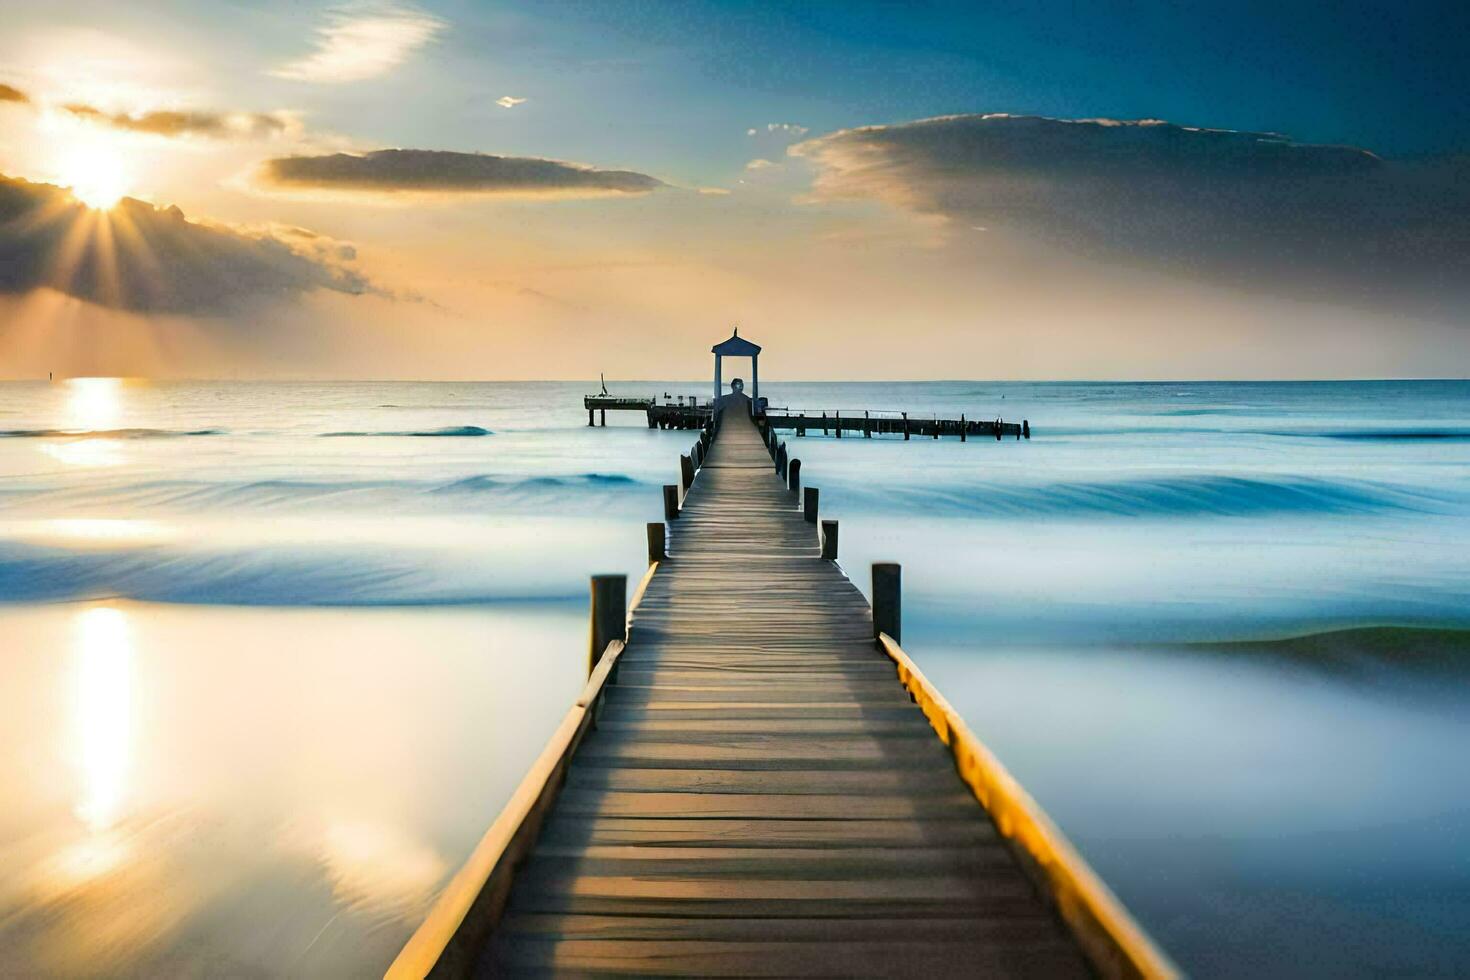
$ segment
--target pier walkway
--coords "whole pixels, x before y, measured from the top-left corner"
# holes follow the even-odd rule
[[[390,976],[579,974],[782,976],[932,975],[1045,977],[1169,975],[1173,970],[1031,802],[974,739],[889,636],[876,640],[870,604],[833,561],[822,560],[816,530],[798,508],[743,400],[727,410],[668,534],[667,552],[636,596],[625,643],[610,643],[579,703],[490,834],[390,971]]]

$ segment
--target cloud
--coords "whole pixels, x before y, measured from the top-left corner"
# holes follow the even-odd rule
[[[357,155],[343,153],[315,156],[292,156],[265,161],[260,176],[264,185],[282,189],[359,192],[378,194],[474,194],[529,197],[546,196],[585,196],[641,194],[667,186],[654,177],[631,171],[597,169],[587,165],[539,158],[503,157],[486,154],[406,149],[388,149]]]
[[[316,49],[300,59],[286,63],[270,71],[275,77],[315,83],[341,83],[357,81],[385,74],[406,60],[413,52],[429,43],[447,26],[444,21],[414,7],[401,4],[384,3],[380,4],[356,4],[329,12],[326,25],[317,29]]]
[[[104,306],[135,311],[213,315],[226,313],[266,300],[289,298],[318,288],[356,295],[374,290],[364,277],[341,264],[352,257],[351,247],[297,228],[284,235],[188,221],[177,207],[159,209],[140,201],[126,198],[109,212],[90,211],[63,188],[0,175],[0,293],[24,293],[44,286]],[[308,245],[292,245],[292,237]]]
[[[768,159],[760,158],[749,160],[745,165],[745,169],[751,171],[762,170],[772,168],[778,166],[774,162]]]
[[[185,137],[202,137],[214,139],[244,139],[268,137],[297,132],[301,129],[300,118],[293,112],[228,112],[209,110],[153,110],[136,114],[106,111],[92,105],[73,102],[59,106],[60,111],[87,122],[117,129],[172,138]],[[33,101],[26,93],[7,85],[0,84],[0,101],[33,105]]]
[[[805,135],[810,131],[807,127],[786,123],[768,123],[764,128],[764,132],[771,134],[778,134],[792,138],[798,138]],[[760,134],[762,130],[755,128],[750,128],[746,130],[747,136],[753,137]]]
[[[497,105],[507,109],[512,108],[527,101],[525,98],[512,97],[507,95],[495,101]]]
[[[256,112],[232,113],[201,110],[176,111],[172,110],[156,110],[135,115],[105,112],[89,105],[72,103],[62,106],[64,111],[87,121],[119,129],[166,137],[201,137],[215,139],[243,139],[275,136],[299,130],[300,124],[296,116],[286,112]]]
[[[1470,274],[1470,174],[1466,159],[1395,163],[1354,147],[1298,143],[1278,134],[1184,127],[1156,120],[1070,120],[990,114],[951,116],[840,131],[795,145],[788,152],[817,166],[814,196],[819,199],[876,199],[913,212],[995,231],[1009,231],[1110,260],[1148,262],[1176,271],[1249,285],[1282,286],[1357,298],[1409,294],[1421,299],[1465,294]]]

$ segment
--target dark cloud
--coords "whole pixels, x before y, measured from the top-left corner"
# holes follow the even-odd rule
[[[134,115],[108,112],[84,103],[69,103],[59,107],[64,111],[89,122],[118,129],[173,138],[192,136],[218,139],[267,137],[299,130],[299,122],[294,114],[285,112],[226,112],[207,110],[155,110]],[[0,83],[0,102],[32,104],[30,97],[24,92]]]
[[[878,199],[912,210],[991,230],[1008,229],[1110,260],[1133,260],[1238,283],[1376,300],[1411,297],[1434,304],[1466,300],[1470,269],[1470,171],[1466,160],[1387,161],[1359,148],[1299,143],[1277,134],[1189,128],[1159,121],[1067,120],[992,114],[952,116],[841,131],[796,145],[791,152],[817,165],[816,195],[831,199]]]
[[[505,157],[486,154],[406,149],[388,149],[357,155],[341,153],[317,156],[294,156],[269,160],[263,165],[262,178],[267,185],[288,189],[310,189],[378,193],[481,194],[511,196],[587,196],[646,193],[667,185],[652,176],[630,171],[597,169],[586,165],[539,158]]]
[[[230,113],[201,110],[193,111],[158,110],[134,115],[122,113],[108,113],[91,106],[73,103],[61,107],[67,112],[91,122],[119,129],[168,137],[196,136],[216,139],[264,137],[288,132],[296,126],[296,120],[288,113]]]
[[[75,201],[65,189],[0,175],[0,292],[21,293],[45,286],[100,305],[137,311],[219,315],[266,300],[290,298],[317,288],[358,295],[372,289],[364,277],[340,264],[351,255],[350,247],[312,234],[310,248],[295,248],[283,238],[303,238],[303,234],[252,234],[237,229],[188,221],[177,207],[158,209],[141,201],[125,199],[109,212],[94,212]]]

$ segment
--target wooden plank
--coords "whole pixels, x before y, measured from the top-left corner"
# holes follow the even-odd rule
[[[527,937],[536,936],[615,940],[706,940],[765,943],[850,939],[853,925],[850,919],[819,917],[797,919],[735,918],[644,917],[518,913],[506,917],[505,930]],[[871,942],[899,940],[920,941],[979,941],[1017,946],[1036,944],[1055,937],[1054,919],[1044,914],[1030,917],[1015,916],[1004,919],[979,919],[937,916],[921,918],[867,918],[862,923],[864,937]]]
[[[935,817],[961,817],[974,813],[974,799],[959,790],[945,797],[894,795],[849,796],[842,794],[821,794],[638,792],[580,789],[563,791],[557,805],[559,813],[635,817],[802,819],[913,819]]]
[[[633,844],[645,846],[787,847],[920,846],[963,845],[975,846],[994,843],[997,838],[993,826],[987,821],[964,818],[949,820],[908,820],[652,819],[572,816],[556,814],[543,829],[541,840],[549,846],[573,844]]]
[[[784,942],[768,944],[696,940],[675,942],[632,940],[557,940],[516,936],[496,951],[499,967],[519,975],[589,971],[607,975],[757,977],[810,976],[840,977],[914,975],[941,976],[1012,976],[1046,978],[1084,977],[1089,975],[1073,949],[1055,937],[1022,947],[1011,944],[998,945],[978,940],[873,942],[869,941]]]
[[[911,797],[939,794],[952,795],[956,789],[953,774],[945,769],[926,767],[919,769],[844,770],[822,769],[759,771],[716,769],[643,769],[586,766],[579,762],[569,769],[566,785],[570,788],[619,790],[633,792],[840,794],[851,796],[882,795],[901,793]]]
[[[928,847],[894,848],[858,847],[840,849],[783,847],[769,848],[736,848],[617,845],[569,845],[537,848],[535,871],[556,875],[575,871],[579,874],[708,877],[849,879],[855,877],[930,877],[937,871],[961,870],[994,875],[1014,875],[1018,873],[1007,849],[998,845],[991,847]]]

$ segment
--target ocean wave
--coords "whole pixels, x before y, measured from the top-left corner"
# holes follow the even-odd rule
[[[93,430],[59,429],[24,429],[0,430],[0,438],[15,438],[120,439],[170,438],[215,436],[227,434],[228,430],[215,428],[183,430],[148,428],[126,428]]]
[[[1197,642],[1189,645],[1195,648],[1225,653],[1267,655],[1286,659],[1313,670],[1368,679],[1380,676],[1384,667],[1420,672],[1464,674],[1470,668],[1470,629],[1417,625],[1411,626],[1389,625],[1327,630],[1264,640]]]
[[[601,494],[608,503],[630,496],[623,491],[648,490],[650,486],[632,477],[615,473],[588,472],[555,476],[518,477],[482,474],[444,481],[384,480],[305,481],[273,479],[242,481],[155,480],[69,487],[0,490],[9,507],[44,505],[49,509],[193,512],[245,509],[286,509],[352,505],[366,514],[419,509],[431,510],[453,500],[456,506],[493,506],[497,511],[527,507],[554,509],[563,506],[584,506],[590,494]]]
[[[581,598],[585,589],[579,569],[548,567],[546,562],[490,562],[477,555],[472,560],[409,552],[338,548],[270,548],[231,550],[203,550],[156,546],[128,549],[76,550],[0,541],[0,601],[11,603],[120,599],[187,604],[263,606],[443,606],[515,601],[545,601]]]
[[[1452,512],[1467,504],[1464,496],[1366,481],[1312,479],[1301,477],[1241,477],[1211,474],[1089,482],[1073,481],[1026,485],[986,483],[961,487],[855,488],[850,495],[859,503],[887,510],[897,505],[910,512],[1001,518],[1169,517],[1302,515],[1406,512],[1431,514]]]
[[[510,481],[488,476],[473,476],[432,487],[430,493],[458,493],[503,492],[507,490],[528,491],[584,487],[590,488],[628,486],[638,485],[639,481],[622,474],[606,474],[594,472],[569,476],[542,476]]]
[[[396,431],[345,431],[322,433],[321,437],[477,437],[493,435],[492,431],[481,427],[470,425],[463,425],[424,430]]]
[[[1470,441],[1470,429],[1457,428],[1409,429],[1368,429],[1321,431],[1273,432],[1264,434],[1300,437],[1311,437],[1341,440],[1370,441]]]

